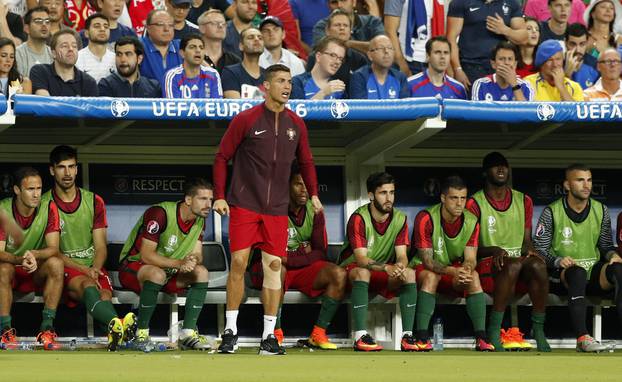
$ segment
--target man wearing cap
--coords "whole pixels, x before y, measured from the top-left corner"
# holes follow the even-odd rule
[[[621,64],[622,63],[620,54],[616,49],[610,48],[601,53],[597,62],[597,68],[601,77],[593,86],[584,91],[585,101],[618,101],[622,100],[622,80],[620,80]]]
[[[484,292],[493,295],[493,307],[490,314],[487,334],[496,351],[511,350],[529,350],[532,346],[522,339],[520,332],[512,336],[504,336],[503,343],[500,334],[504,313],[510,298],[515,294],[529,293],[533,306],[531,319],[533,332],[539,351],[552,351],[544,334],[545,309],[548,292],[548,278],[546,264],[536,255],[531,238],[533,203],[530,197],[510,187],[510,167],[506,158],[500,152],[492,152],[484,157],[482,167],[485,181],[484,189],[477,192],[467,201],[466,208],[478,218],[481,227],[477,255],[479,261],[476,269],[480,276],[480,281]],[[514,334],[511,328],[508,332]]]
[[[179,40],[190,34],[199,33],[199,29],[197,25],[186,20],[193,0],[166,0],[166,11],[170,14],[174,21],[174,39]]]
[[[305,69],[303,61],[287,49],[283,49],[283,41],[285,37],[285,33],[281,20],[275,16],[267,16],[260,24],[259,28],[263,37],[265,50],[259,58],[259,65],[264,69],[275,64],[282,64],[288,67],[291,71],[292,77],[304,73]]]
[[[539,45],[534,62],[535,67],[539,68],[539,72],[526,77],[525,80],[529,82],[535,91],[534,101],[584,101],[583,92],[579,84],[567,78],[564,71],[563,55],[562,48],[558,41],[554,40],[546,40]]]

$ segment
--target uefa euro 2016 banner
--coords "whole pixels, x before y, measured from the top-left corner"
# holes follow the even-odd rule
[[[302,118],[309,120],[380,121],[403,120],[440,117],[445,120],[483,121],[513,123],[609,122],[622,121],[622,102],[495,102],[452,100],[441,100],[434,98],[415,98],[396,100],[324,100],[320,101],[292,100],[287,106]],[[205,120],[214,119],[227,120],[261,102],[257,100],[203,99],[142,99],[101,97],[97,98],[63,97],[47,97],[28,95],[14,95],[14,112],[17,116],[28,115],[43,117],[143,120]],[[0,112],[8,106],[0,99]]]

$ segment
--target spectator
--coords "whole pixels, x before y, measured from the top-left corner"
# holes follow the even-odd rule
[[[257,13],[257,0],[233,0],[233,4],[235,7],[235,11],[232,20],[228,21],[226,31],[226,36],[223,45],[224,50],[232,53],[242,58],[242,53],[240,49],[240,35],[242,30],[252,27],[252,22]]]
[[[424,0],[417,2],[402,0],[386,0],[384,4],[384,23],[387,34],[391,40],[396,53],[395,58],[400,70],[408,76],[421,72],[425,69],[425,60],[426,56],[425,47],[426,42],[433,36],[445,35],[444,25],[445,9],[442,1]]]
[[[96,12],[95,6],[97,2],[91,2],[87,0],[65,0],[64,5],[66,9],[66,17],[65,21],[69,27],[80,33],[84,28],[86,18],[92,14]]]
[[[223,98],[220,76],[216,70],[208,66],[203,66],[204,50],[202,35],[198,34],[188,34],[180,41],[180,49],[183,59],[183,64],[168,71],[165,76],[163,93],[163,97],[168,98],[199,99],[198,98]]]
[[[411,97],[434,97],[448,99],[466,99],[466,91],[463,85],[458,81],[446,74],[450,65],[451,53],[451,45],[445,36],[436,36],[427,41],[426,46],[426,59],[428,63],[428,68],[422,72],[414,75],[408,78],[408,87]]]
[[[527,34],[521,8],[517,0],[498,1],[488,2],[484,0],[453,0],[449,6],[447,25],[447,37],[451,45],[451,64],[453,69],[454,77],[468,89],[472,82],[493,72],[489,58],[490,53],[499,41],[508,40],[518,45],[524,44],[527,39]]]
[[[50,23],[49,31],[50,39],[54,34],[60,30],[67,29],[71,29],[63,23],[63,19],[66,11],[65,6],[65,2],[62,0],[39,0],[39,5],[47,8],[49,13]]]
[[[569,24],[568,21],[571,9],[571,0],[548,0],[549,7],[551,18],[541,24],[541,40],[543,41],[551,39],[562,41],[564,40],[567,28]]]
[[[529,82],[535,92],[534,100],[539,101],[583,101],[584,97],[580,85],[570,79],[566,78],[563,67],[563,57],[562,48],[557,40],[546,40],[538,47],[534,64],[539,69],[538,73],[526,77],[525,80]]]
[[[585,11],[584,16],[589,31],[588,46],[588,54],[598,58],[599,53],[611,47],[615,48],[617,45],[622,43],[622,38],[620,35],[622,32],[622,6],[618,0],[593,0]]]
[[[125,0],[96,0],[102,14],[108,18],[110,29],[108,44],[111,50],[117,40],[123,36],[136,36],[136,32],[131,28],[120,23],[119,19],[125,6]]]
[[[59,31],[52,36],[51,47],[54,58],[53,64],[42,64],[34,65],[30,71],[33,93],[37,95],[50,96],[73,96],[94,97],[98,95],[97,88],[97,84],[91,76],[77,69],[75,66],[77,59],[80,42],[80,38],[77,32],[72,29],[68,29]]]
[[[21,17],[25,16],[25,15],[29,9],[27,0],[11,0],[7,2],[9,12],[11,12],[17,14]],[[38,5],[36,0],[31,4],[31,8]],[[32,1],[34,0],[29,0]]]
[[[519,55],[519,51],[517,46],[507,41],[501,41],[495,48],[492,53],[491,60],[491,65],[496,73],[476,80],[473,85],[472,92],[472,100],[477,101],[531,101],[535,93],[528,82],[517,76],[516,72],[517,62]]]
[[[32,85],[30,80],[19,73],[17,69],[15,54],[16,50],[13,40],[5,37],[0,37],[0,93],[5,95],[7,98],[14,93],[31,94],[32,92]]]
[[[76,64],[76,68],[88,74],[97,81],[107,76],[114,71],[115,65],[115,54],[108,49],[108,44],[110,31],[107,17],[100,13],[94,13],[85,20],[85,35],[90,43],[78,52],[78,58]]]
[[[598,71],[593,67],[584,62],[587,45],[587,28],[581,24],[571,24],[567,29],[565,43],[566,49],[564,70],[567,77],[578,83],[584,89],[593,86],[599,77]]]
[[[147,18],[147,36],[142,37],[141,41],[145,49],[145,53],[144,58],[140,66],[140,72],[143,76],[154,79],[158,81],[162,81],[164,75],[167,70],[182,64],[182,59],[179,53],[179,40],[173,40],[174,32],[174,27],[173,18],[165,10],[155,10],[150,12]]]
[[[160,85],[156,80],[141,76],[140,77],[139,66],[144,57],[144,49],[142,43],[134,36],[124,36],[115,42],[115,57],[116,71],[98,82],[99,96],[139,98],[160,98],[162,93]]]
[[[295,17],[297,25],[299,29],[303,46],[307,53],[312,52],[313,40],[313,28],[316,23],[322,19],[329,16],[330,11],[327,5],[327,0],[289,0],[293,15]]]
[[[337,38],[345,43],[350,40],[351,34],[351,20],[347,13],[341,10],[337,9],[329,15],[326,30],[326,36]],[[334,78],[340,80],[345,83],[347,89],[353,72],[368,64],[367,58],[362,54],[356,50],[346,47],[346,53],[345,58]],[[315,61],[315,53],[309,56],[307,68],[313,68]]]
[[[186,18],[190,22],[194,24],[199,25],[199,18],[202,14],[211,9],[219,10],[223,14],[229,8],[230,4],[228,0],[194,0],[192,2],[190,10]]]
[[[289,68],[292,76],[296,76],[305,72],[305,66],[302,60],[288,50],[283,48],[283,41],[285,36],[282,22],[278,17],[272,16],[268,16],[262,20],[259,28],[262,34],[265,49],[259,59],[259,65],[264,69],[275,64],[283,64]]]
[[[526,0],[524,11],[525,16],[535,19],[536,21],[543,22],[551,18],[551,12],[549,11],[548,0]],[[572,0],[571,10],[568,22],[569,24],[578,23],[585,24],[583,16],[586,6],[582,0]]]
[[[186,18],[190,10],[192,0],[166,0],[166,8],[174,21],[174,39],[180,40],[187,35],[199,33],[199,30],[197,25],[188,21]]]
[[[4,0],[0,4],[0,15],[7,15],[4,17],[0,17],[0,37],[5,37],[11,39],[14,43],[15,47],[19,45],[28,38],[24,32],[24,28],[21,16],[12,12],[8,11],[9,6]]]
[[[132,29],[134,30],[137,36],[143,36],[145,31],[146,23],[146,19],[148,15],[154,8],[153,1],[151,0],[132,0],[134,1],[129,1],[126,5],[127,12],[130,19]]]
[[[350,97],[354,99],[395,99],[408,97],[407,78],[403,73],[391,67],[394,62],[394,50],[392,46],[391,41],[386,35],[380,35],[373,38],[370,42],[369,49],[367,54],[371,64],[358,69],[352,76],[350,83]]]
[[[18,71],[23,76],[28,77],[33,64],[50,64],[53,60],[51,49],[46,43],[50,35],[50,19],[48,9],[42,6],[38,6],[29,10],[24,17],[24,29],[28,36],[27,41],[18,46],[15,53]]]
[[[294,77],[292,81],[292,94],[291,99],[312,99],[316,100],[327,99],[336,99],[347,98],[345,95],[346,85],[343,81],[336,78],[335,75],[342,64],[344,60],[347,48],[342,40],[328,36],[320,40],[316,48],[315,59],[315,63],[309,72]]]
[[[622,80],[620,80],[621,64],[622,62],[620,54],[616,49],[609,48],[600,55],[597,66],[600,74],[600,79],[598,79],[594,86],[584,90],[585,101],[622,101]]]
[[[526,42],[520,46],[520,61],[518,65],[517,74],[522,78],[537,72],[537,70],[534,65],[534,58],[536,50],[540,40],[540,24],[536,19],[529,17],[525,17],[526,29],[528,33],[528,38]]]
[[[352,26],[351,39],[346,42],[346,46],[357,50],[365,54],[369,48],[371,39],[379,35],[384,34],[385,30],[381,19],[377,17],[369,15],[357,15],[354,11],[356,0],[330,0],[330,3],[338,3],[340,9],[346,13],[350,17],[350,21]],[[329,20],[325,18],[316,23],[313,29],[313,38],[314,44],[326,35],[326,26]]]
[[[223,13],[217,9],[210,9],[198,18],[199,28],[203,36],[203,40],[205,45],[205,60],[206,64],[217,70],[222,76],[222,71],[225,66],[236,64],[241,61],[240,57],[223,49],[223,44],[226,34],[226,23]]]
[[[224,68],[222,74],[222,85],[225,98],[242,99],[263,99],[263,82],[264,78],[263,74],[264,70],[259,65],[259,57],[263,53],[264,47],[262,35],[260,31],[253,26],[242,31],[240,35],[240,49],[243,54],[242,62]]]

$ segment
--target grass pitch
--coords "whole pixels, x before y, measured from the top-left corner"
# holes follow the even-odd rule
[[[255,349],[242,349],[238,354],[230,355],[172,351],[147,354],[129,351],[114,353],[102,351],[49,352],[39,351],[32,352],[0,351],[0,373],[2,381],[167,381],[241,381],[245,382],[304,381],[371,381],[375,382],[394,381],[548,381],[622,381],[622,353],[579,354],[571,350],[559,350],[546,354],[533,351],[526,353],[492,353],[482,354],[467,350],[447,350],[437,353],[404,353],[388,351],[372,354],[356,353],[350,350],[340,350],[331,352],[288,349],[288,356],[257,357]]]

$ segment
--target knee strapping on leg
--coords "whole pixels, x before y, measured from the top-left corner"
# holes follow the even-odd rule
[[[262,286],[265,288],[277,290],[281,288],[281,261],[280,257],[272,255],[266,253],[262,253],[263,282]]]

